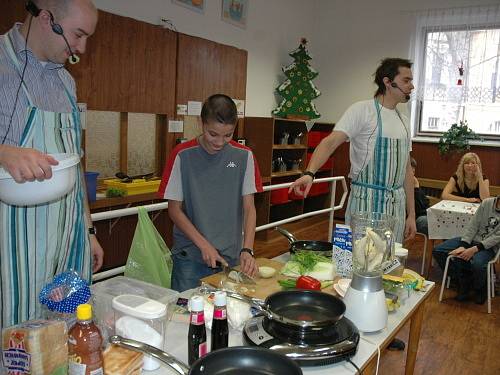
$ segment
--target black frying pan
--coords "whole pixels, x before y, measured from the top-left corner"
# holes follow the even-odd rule
[[[160,350],[152,346],[133,340],[123,338],[119,336],[111,336],[109,340],[111,343],[119,345],[132,350],[139,351],[152,356],[166,364],[178,373],[182,375],[280,375],[302,375],[303,373],[300,367],[294,362],[282,354],[268,349],[257,347],[231,347],[211,352],[196,361],[190,368],[167,353]]]
[[[289,240],[290,244],[290,248],[289,250],[291,254],[295,253],[297,251],[305,250],[318,252],[321,255],[328,257],[332,257],[333,244],[327,241],[301,240],[297,240],[291,233],[280,227],[276,227],[275,229],[285,236]]]
[[[264,302],[260,300],[241,295],[231,291],[226,291],[227,295],[251,304],[265,314],[267,318],[282,324],[303,329],[312,329],[330,326],[343,317],[346,307],[343,301],[333,295],[318,291],[293,289],[274,293],[268,296]]]

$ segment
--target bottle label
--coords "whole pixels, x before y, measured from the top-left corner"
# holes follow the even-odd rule
[[[195,325],[199,325],[204,324],[204,313],[202,312],[198,312],[200,313],[192,313],[191,316],[191,324]]]
[[[8,374],[21,373],[19,374],[29,373],[31,369],[31,357],[30,353],[26,349],[26,345],[24,341],[24,334],[22,333],[13,331],[9,339],[8,346],[3,351],[3,362],[5,369],[9,370]]]
[[[198,348],[198,349],[199,359],[207,354],[207,343],[206,341],[202,343],[201,342]]]
[[[214,319],[217,319],[222,320],[227,318],[227,313],[226,309],[215,309],[214,312]]]

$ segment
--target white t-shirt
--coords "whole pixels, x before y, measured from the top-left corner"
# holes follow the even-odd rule
[[[373,155],[375,145],[378,131],[377,126],[377,111],[375,107],[373,99],[355,103],[348,108],[334,128],[335,131],[340,131],[346,134],[350,143],[350,157],[351,167],[349,175],[350,179],[355,179],[360,172],[370,161]],[[410,138],[410,130],[408,118],[399,112],[384,107],[380,107],[380,111],[382,123],[382,137],[401,139]],[[411,152],[411,141],[409,150]]]

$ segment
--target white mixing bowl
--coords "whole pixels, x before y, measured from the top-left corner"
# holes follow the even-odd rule
[[[68,154],[63,153],[59,154],[50,154],[60,163],[52,168],[52,178],[41,181],[27,181],[23,183],[17,183],[7,171],[0,167],[0,200],[7,204],[19,206],[27,206],[45,203],[56,200],[65,195],[73,189],[76,179],[77,168],[80,158],[78,154]]]

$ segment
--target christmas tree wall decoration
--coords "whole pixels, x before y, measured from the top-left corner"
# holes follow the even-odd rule
[[[307,120],[321,117],[312,101],[321,94],[312,81],[319,73],[312,68],[309,64],[311,57],[306,48],[307,40],[302,37],[299,47],[288,54],[295,60],[292,64],[282,68],[283,73],[286,75],[287,79],[277,88],[277,92],[284,98],[277,108],[271,112],[277,117],[290,118],[297,118]]]

